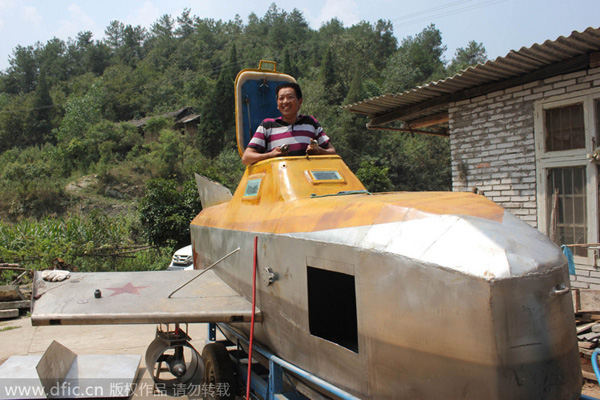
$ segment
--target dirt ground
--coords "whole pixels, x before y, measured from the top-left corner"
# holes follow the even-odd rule
[[[582,394],[585,395],[596,398],[600,399],[600,387],[597,382],[586,380],[582,388]]]
[[[161,400],[176,399],[153,391],[153,382],[145,367],[145,355],[148,345],[154,340],[156,332],[156,325],[118,325],[44,326],[32,327],[30,317],[23,317],[12,320],[0,320],[0,365],[13,356],[22,356],[43,355],[54,339],[78,355],[140,355],[141,359],[135,384],[136,391],[128,400],[140,400],[144,399]],[[207,324],[191,324],[188,332],[192,339],[191,343],[200,353],[206,341],[208,330]],[[176,398],[186,400],[186,396]]]
[[[53,340],[57,340],[78,354],[136,354],[143,356],[149,343],[154,339],[156,326],[150,325],[94,326],[55,326],[33,327],[28,317],[23,317],[15,320],[0,321],[0,365],[13,355],[38,355],[43,354]],[[207,336],[207,324],[191,324],[189,335],[194,339],[192,343],[197,350],[201,351]],[[600,399],[600,386],[596,381],[586,380],[582,388],[582,394],[595,398]],[[139,388],[147,387],[151,387],[151,379],[145,369],[145,361],[142,356],[142,361],[140,365]],[[144,399],[156,399],[156,396],[141,393],[141,389],[129,398],[133,400]],[[163,395],[162,399],[169,399]]]

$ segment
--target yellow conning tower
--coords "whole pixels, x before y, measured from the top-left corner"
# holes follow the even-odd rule
[[[249,204],[287,202],[305,198],[342,194],[359,191],[365,191],[365,187],[349,169],[339,156],[312,156],[310,157],[283,157],[263,161],[248,167],[234,195],[234,199]]]

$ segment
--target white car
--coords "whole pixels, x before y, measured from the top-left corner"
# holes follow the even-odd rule
[[[192,245],[188,245],[176,251],[173,256],[170,264],[166,270],[173,271],[184,271],[193,270],[193,256]]]

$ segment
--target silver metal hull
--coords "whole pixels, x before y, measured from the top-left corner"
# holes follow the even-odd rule
[[[450,267],[431,262],[428,257],[414,258],[391,250],[390,237],[373,240],[373,228],[357,228],[350,232],[324,232],[304,234],[270,234],[234,231],[192,225],[192,237],[204,267],[239,246],[242,250],[219,265],[216,273],[236,291],[250,299],[251,293],[253,238],[258,235],[259,274],[257,280],[257,307],[262,310],[263,322],[255,326],[255,340],[284,359],[361,398],[384,399],[579,399],[582,381],[574,327],[574,316],[570,296],[556,291],[569,282],[567,270],[559,251],[534,229],[520,225],[512,219],[506,217],[504,223],[516,239],[504,252],[504,258],[509,260],[509,272],[500,278],[489,278],[499,274],[497,260],[478,260],[487,267],[474,274],[459,265]],[[331,271],[354,277],[355,299],[348,299],[348,307],[356,306],[356,348],[313,332],[309,304],[309,267]],[[477,246],[471,239],[456,237],[457,242],[467,243],[466,249],[473,248],[472,254],[447,255],[450,260],[465,258],[477,270],[472,258]],[[527,255],[539,259],[523,271],[514,262],[531,263]],[[264,281],[267,266],[276,276],[272,285]],[[235,324],[237,329],[248,332],[249,324]],[[484,225],[471,221],[478,232],[487,229]],[[444,241],[442,237],[431,235],[433,245]],[[466,251],[454,245],[454,252]],[[488,233],[487,238],[504,233]],[[371,230],[357,234],[356,229]]]

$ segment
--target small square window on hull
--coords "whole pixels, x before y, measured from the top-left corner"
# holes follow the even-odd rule
[[[309,324],[310,334],[332,342],[358,353],[357,310],[356,303],[355,278],[351,275],[316,268],[308,266],[307,270]]]

